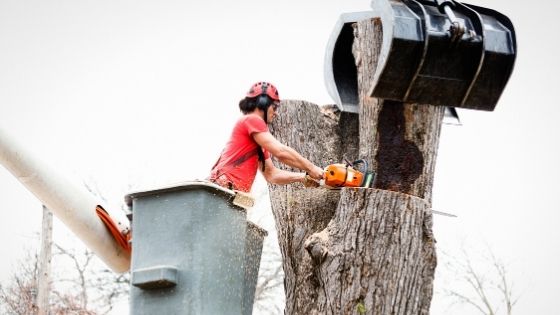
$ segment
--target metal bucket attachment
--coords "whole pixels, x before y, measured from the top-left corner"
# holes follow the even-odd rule
[[[380,98],[412,103],[420,103],[486,110],[493,110],[512,72],[516,54],[516,42],[514,29],[511,22],[505,15],[493,10],[448,0],[409,0],[397,1],[373,0],[371,16],[380,18],[382,29],[382,43],[376,70],[373,75],[373,81],[369,95]],[[357,81],[352,48],[353,37],[351,23],[367,18],[365,12],[342,15],[329,41],[325,71],[327,86],[331,95],[344,111],[357,111],[345,103],[357,104]]]
[[[324,67],[325,82],[328,92],[333,99],[340,110],[348,112],[358,113],[358,94],[357,71],[353,54],[352,53],[352,45],[354,37],[352,24],[362,20],[372,19],[376,15],[371,11],[361,12],[345,13],[341,15],[334,28],[327,44]]]

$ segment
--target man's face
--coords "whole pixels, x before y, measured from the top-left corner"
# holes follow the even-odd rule
[[[273,121],[277,114],[277,110],[280,103],[281,102],[275,102],[270,106],[268,107],[267,116],[267,120],[269,123]]]

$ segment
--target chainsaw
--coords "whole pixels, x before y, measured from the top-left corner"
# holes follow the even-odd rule
[[[361,187],[368,188],[372,187],[375,176],[374,172],[368,170],[368,164],[365,160],[361,159],[351,163],[347,161],[344,163],[329,164],[324,170],[323,179],[319,182],[320,186],[331,189],[338,189],[344,187]]]

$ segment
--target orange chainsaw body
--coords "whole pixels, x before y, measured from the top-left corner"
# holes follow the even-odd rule
[[[327,166],[324,171],[324,185],[332,187],[361,187],[364,180],[364,174],[361,172],[356,170],[351,166],[342,163],[340,164],[332,164]]]

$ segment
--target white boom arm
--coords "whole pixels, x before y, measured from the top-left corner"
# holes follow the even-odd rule
[[[8,170],[31,192],[66,225],[99,257],[114,271],[118,273],[127,271],[130,267],[130,254],[120,247],[105,226],[96,213],[96,206],[102,206],[96,198],[82,186],[72,183],[66,178],[59,174],[20,143],[16,141],[16,137],[8,135],[4,130],[0,129],[0,163]]]

